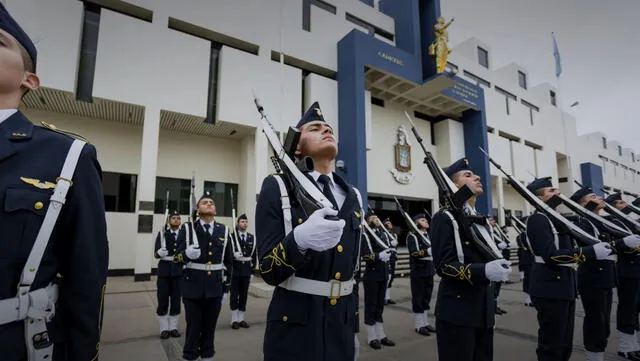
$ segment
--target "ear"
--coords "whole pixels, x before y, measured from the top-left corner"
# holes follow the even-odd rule
[[[25,77],[24,77],[22,82],[21,83],[21,87],[26,90],[30,90],[32,91],[37,90],[40,86],[40,80],[38,76],[36,74],[28,72],[25,72]]]

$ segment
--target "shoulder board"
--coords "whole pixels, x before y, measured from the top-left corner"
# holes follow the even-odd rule
[[[269,173],[268,176],[274,176],[279,175],[277,176],[281,176],[284,174],[281,172],[275,172],[273,173]]]
[[[85,142],[88,143],[87,139],[77,134],[67,131],[59,129],[54,125],[42,121],[41,124],[42,124],[42,128],[50,130],[55,132],[61,134],[65,135],[74,139],[80,140]]]

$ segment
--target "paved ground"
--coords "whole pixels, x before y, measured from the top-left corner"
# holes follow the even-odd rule
[[[183,337],[178,339],[160,340],[155,315],[155,281],[134,283],[131,277],[109,278],[107,295],[105,301],[105,314],[102,338],[102,350],[101,361],[175,361],[180,360]],[[437,360],[435,335],[425,337],[414,333],[408,278],[395,280],[392,296],[398,303],[387,307],[384,314],[386,334],[397,343],[396,347],[375,351],[366,346],[366,336],[363,326],[361,336],[361,361],[388,361]],[[536,313],[534,309],[522,305],[523,296],[520,282],[502,286],[500,304],[509,314],[497,316],[494,360],[536,361],[535,350],[537,335]],[[270,297],[269,288],[255,277],[250,292],[248,307],[245,317],[252,327],[248,329],[234,330],[230,328],[230,312],[227,302],[223,307],[216,332],[216,360],[251,361],[262,361],[261,349],[265,325],[266,310]],[[573,360],[585,360],[582,348],[582,310],[578,301]],[[622,360],[616,356],[617,335],[613,333],[606,360]],[[180,331],[184,330],[185,323],[183,318],[180,322]],[[615,303],[613,318],[615,323]]]

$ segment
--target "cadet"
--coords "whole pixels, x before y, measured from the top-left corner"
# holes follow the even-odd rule
[[[0,227],[2,234],[0,241],[0,354],[3,361],[18,361],[67,360],[80,361],[97,359],[100,347],[104,293],[106,285],[109,252],[106,229],[105,208],[100,165],[97,159],[95,147],[76,136],[44,123],[44,127],[34,126],[24,114],[17,110],[24,95],[39,88],[40,81],[35,73],[37,54],[34,44],[0,2]]]
[[[202,361],[212,361],[215,353],[214,343],[215,329],[223,298],[229,290],[232,268],[232,250],[228,227],[215,221],[216,209],[213,198],[206,192],[198,201],[196,205],[198,218],[194,223],[188,222],[183,224],[178,235],[178,256],[185,264],[181,286],[186,318],[186,337],[183,350],[183,358],[188,361],[196,360],[200,357]]]
[[[525,296],[524,305],[528,307],[533,307],[531,298],[528,290],[529,286],[530,272],[531,267],[535,260],[534,256],[528,242],[525,230],[516,237],[516,241],[518,245],[518,265],[520,281],[522,282],[522,286]],[[526,224],[526,217],[521,220]]]
[[[365,231],[362,243],[362,257],[366,262],[366,266],[362,280],[363,280],[365,303],[364,307],[365,311],[365,318],[364,323],[367,330],[368,338],[368,343],[370,347],[377,350],[381,349],[381,345],[390,346],[395,346],[395,343],[388,338],[384,332],[382,315],[384,308],[384,298],[387,287],[389,268],[388,263],[392,253],[389,241],[386,234],[382,229],[382,224],[376,215],[371,210],[366,218],[369,225],[375,236]]]
[[[234,248],[233,274],[231,283],[230,302],[230,306],[232,314],[232,329],[247,328],[251,327],[244,319],[244,314],[246,307],[249,286],[252,278],[252,271],[254,267],[254,258],[256,243],[253,235],[247,232],[248,220],[246,214],[242,214],[238,219],[236,225],[236,231],[234,237],[234,242],[237,241],[240,249]]]
[[[412,218],[422,235],[417,235],[412,231],[407,236],[407,245],[410,256],[410,282],[412,298],[412,310],[414,314],[415,331],[422,335],[428,336],[436,331],[434,327],[429,324],[428,317],[428,310],[430,310],[430,301],[433,289],[433,277],[435,273],[429,234],[429,224],[425,214],[417,214]]]
[[[397,257],[398,237],[394,230],[393,225],[389,217],[383,221],[383,225],[391,236],[390,245],[396,252],[393,252],[389,261],[389,279],[385,296],[385,305],[390,304],[396,304],[396,302],[391,299],[391,294],[392,284],[395,277],[395,273],[397,261]]]
[[[437,273],[442,279],[439,285],[435,312],[436,320],[438,355],[439,361],[478,361],[493,360],[493,329],[495,322],[495,307],[492,282],[505,281],[511,271],[510,262],[500,259],[487,263],[481,253],[468,237],[468,232],[461,227],[449,210],[445,208],[434,214],[431,224],[431,234],[434,264]],[[457,187],[468,185],[475,195],[467,201],[471,207],[475,207],[476,197],[483,193],[483,188],[479,177],[470,170],[466,159],[460,159],[447,168],[445,172]]]
[[[578,289],[585,314],[583,326],[583,338],[587,361],[604,361],[604,354],[610,333],[610,313],[611,315],[613,289],[616,285],[615,256],[610,256],[612,258],[603,260],[590,260],[578,266]],[[586,232],[605,242],[613,242],[613,247],[617,253],[634,251],[627,246],[635,247],[640,246],[640,237],[634,235],[626,237],[616,243],[605,230],[599,228],[586,218],[581,218],[575,223]],[[574,193],[570,198],[575,202],[597,214],[604,208],[604,201],[589,188],[583,187]],[[629,355],[631,360],[635,355]],[[623,353],[623,357],[628,356]],[[633,339],[633,335],[629,336]]]
[[[618,252],[617,269],[617,288],[618,302],[616,314],[616,326],[619,336],[618,354],[626,359],[635,360],[640,360],[640,347],[635,336],[638,333],[636,328],[638,317],[638,312],[637,308],[640,301],[640,257],[637,249],[626,251]],[[608,196],[605,201],[619,210],[623,210],[627,205],[619,193],[615,193]],[[609,218],[621,227],[627,228],[623,223],[615,219]]]
[[[537,352],[538,360],[559,360],[567,361],[571,358],[574,328],[576,289],[576,264],[584,263],[588,259],[596,259],[600,260],[608,258],[613,251],[607,243],[598,243],[592,246],[584,247],[576,247],[572,238],[567,234],[544,213],[536,212],[527,219],[527,238],[535,256],[535,262],[532,267],[530,276],[529,290],[534,306],[537,310],[539,327]],[[551,183],[551,176],[534,180],[527,187],[530,191],[553,209],[559,205],[555,200],[560,193]]]
[[[173,211],[170,215],[167,228],[166,224],[156,237],[154,257],[159,259],[157,273],[157,296],[158,300],[157,315],[159,321],[161,334],[160,335],[161,339],[167,339],[170,337],[181,337],[178,328],[178,322],[181,309],[181,300],[180,283],[182,279],[182,269],[183,265],[174,259],[178,248],[177,240],[178,233],[181,223],[181,219],[180,215],[177,211]],[[169,310],[169,303],[171,306]]]
[[[265,361],[354,361],[354,347],[358,341],[354,333],[357,308],[354,299],[354,273],[357,268],[362,218],[362,202],[356,189],[331,170],[337,153],[337,143],[330,125],[324,120],[319,104],[315,102],[296,125],[301,134],[296,150],[296,157],[310,157],[313,161],[315,169],[304,174],[317,185],[338,211],[328,208],[319,209],[307,216],[300,204],[295,198],[295,189],[287,189],[281,174],[268,176],[263,182],[256,207],[256,234],[260,263],[260,272],[266,283],[276,286],[267,312],[267,320],[263,348]],[[337,216],[339,220],[324,219],[330,215]]]

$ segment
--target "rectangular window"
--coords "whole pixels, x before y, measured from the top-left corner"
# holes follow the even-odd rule
[[[131,213],[135,212],[137,181],[137,175],[117,173],[113,172],[103,172],[103,185],[105,208],[105,212],[116,212]]]
[[[517,97],[516,96],[501,88],[497,86],[495,86],[495,90],[499,93],[505,96],[506,114],[509,115],[510,113],[510,104],[509,100],[517,101]]]
[[[514,213],[515,217],[520,218],[523,216],[523,212],[520,210],[515,210]]]
[[[520,71],[518,71],[518,83],[521,88],[526,89],[527,89],[527,76],[524,72]]]
[[[167,189],[169,192],[169,210],[177,210],[181,214],[191,214],[189,205],[191,189],[191,180],[187,179],[181,179],[161,177],[156,177],[156,184],[154,208],[154,213],[161,214],[165,212],[165,201]],[[200,195],[196,195],[196,200],[199,199]]]
[[[632,162],[635,162],[635,153],[632,152],[631,154],[631,158]]]
[[[465,70],[464,70],[462,74],[472,82],[479,86],[483,86],[487,88],[490,88],[491,86],[490,82],[489,82],[482,78],[472,73]]]
[[[619,156],[622,156],[622,148],[620,145],[616,148],[618,148],[618,152]]]
[[[536,106],[522,99],[521,98],[521,103],[527,107],[529,108],[530,122],[531,125],[534,125],[534,112],[539,112],[539,108]]]
[[[238,193],[238,185],[236,184],[208,181],[204,181],[204,191],[210,193],[214,200],[216,207],[217,216],[222,217],[232,217],[232,208],[235,207],[237,211]],[[231,204],[231,192],[233,191],[234,205]]]
[[[607,139],[604,137],[602,137],[602,143],[603,149],[607,149]]]
[[[481,47],[477,47],[477,49],[478,61],[480,65],[486,68],[489,68],[489,66],[488,51],[484,49]]]
[[[84,6],[80,53],[78,64],[78,70],[76,88],[76,100],[88,102],[92,102],[92,95],[95,72],[99,33],[101,14],[101,8],[97,5],[85,2]]]
[[[555,92],[554,91],[550,91],[550,101],[551,105],[556,106],[557,106],[557,97]]]

